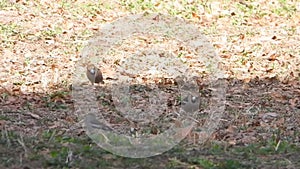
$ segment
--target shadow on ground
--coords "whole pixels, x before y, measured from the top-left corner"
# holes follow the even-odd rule
[[[300,166],[300,90],[299,81],[282,82],[274,78],[261,79],[257,78],[247,82],[234,79],[228,79],[226,110],[218,128],[206,143],[199,145],[192,143],[187,139],[168,152],[154,157],[143,159],[134,159],[119,157],[109,153],[96,146],[80,126],[72,105],[71,92],[67,90],[62,90],[47,94],[22,94],[16,91],[1,90],[0,107],[0,125],[1,129],[0,150],[0,168],[221,168],[296,168]]]

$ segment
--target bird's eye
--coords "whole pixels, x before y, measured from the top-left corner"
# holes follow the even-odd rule
[[[93,74],[95,73],[95,69],[93,68],[89,70],[91,71],[90,72]]]

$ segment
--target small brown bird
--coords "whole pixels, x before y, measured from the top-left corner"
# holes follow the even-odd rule
[[[99,83],[104,84],[102,73],[95,65],[91,64],[90,63],[87,67],[87,71],[86,74],[88,78],[92,84],[93,86],[94,84],[95,83]]]

